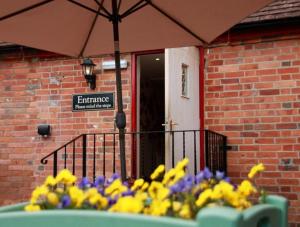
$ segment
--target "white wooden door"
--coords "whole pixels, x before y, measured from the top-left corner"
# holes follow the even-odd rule
[[[165,50],[165,131],[174,130],[197,130],[200,128],[199,105],[199,49],[195,47],[186,47],[182,48],[173,48]],[[199,166],[199,132],[196,136],[196,158],[194,154],[195,152],[194,137],[193,133],[186,133],[176,132],[174,135],[174,146],[172,146],[172,138],[170,133],[166,133],[165,144],[165,161],[168,168],[172,167],[172,147],[174,147],[174,161],[175,163],[183,158],[183,153],[185,148],[185,156],[189,158],[190,162],[189,167],[189,172],[194,173],[194,161],[197,160],[197,166]]]

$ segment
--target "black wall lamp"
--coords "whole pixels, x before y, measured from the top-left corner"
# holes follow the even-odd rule
[[[50,135],[51,128],[50,125],[46,124],[41,124],[43,125],[38,125],[37,130],[38,128],[38,134],[46,138],[47,137]]]
[[[90,89],[94,90],[96,87],[96,75],[94,73],[94,67],[96,66],[91,59],[87,58],[86,57],[83,61],[82,65],[81,63],[83,74],[86,80],[89,85]]]

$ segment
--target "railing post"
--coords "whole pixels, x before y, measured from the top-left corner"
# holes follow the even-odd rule
[[[174,168],[175,164],[175,153],[174,148],[175,150],[174,146],[175,148],[174,143],[174,131],[171,131],[171,136],[172,146],[171,144],[172,148],[172,168]]]
[[[227,136],[223,136],[223,161],[224,167],[223,171],[224,171],[226,175],[227,173]]]
[[[106,169],[105,165],[106,159],[105,161],[106,153],[105,155],[106,151],[106,135],[107,134],[103,133],[103,173],[104,177],[106,174],[105,173],[105,169]]]
[[[82,144],[82,176],[85,177],[86,177],[86,153],[87,139],[87,135],[85,134],[81,135],[83,136],[82,139],[83,137]]]
[[[57,175],[57,152],[58,151],[54,152],[53,159],[53,176],[56,177]]]
[[[73,158],[72,156],[73,160],[73,164],[72,171],[73,175],[75,175],[75,141],[73,141]]]
[[[211,166],[209,164],[209,145],[208,141],[209,131],[207,130],[205,130],[205,166],[211,168]]]
[[[64,149],[64,167],[66,170],[67,164],[67,146],[65,146]]]
[[[197,172],[197,155],[196,151],[197,153],[196,148],[196,130],[193,131],[194,141],[194,173],[196,176]]]
[[[96,134],[93,134],[93,182],[95,182],[96,176]]]

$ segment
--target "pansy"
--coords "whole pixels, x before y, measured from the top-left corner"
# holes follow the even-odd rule
[[[264,171],[265,168],[263,164],[261,162],[260,164],[253,166],[250,171],[248,175],[248,178],[251,179],[258,173]]]
[[[157,178],[164,172],[165,168],[165,166],[163,165],[159,165],[154,171],[151,175],[151,177],[150,175],[151,180],[155,180]]]
[[[120,175],[118,173],[114,173],[110,178],[109,177],[105,183],[105,186],[107,186],[114,182],[116,179],[120,179]]]
[[[51,192],[47,194],[47,199],[50,204],[54,206],[55,206],[59,203],[59,199],[57,195],[58,194],[53,193],[55,192]]]
[[[127,196],[125,197],[121,197],[109,210],[109,211],[116,212],[136,213],[140,213],[144,207],[143,204],[142,200],[140,200],[131,196]]]
[[[80,183],[79,184],[79,188],[83,189],[86,188],[90,187],[91,183],[90,183],[88,178],[87,177],[83,177]]]
[[[141,178],[131,182],[130,187],[128,182],[122,182],[119,174],[115,173],[109,178],[99,177],[92,183],[89,178],[84,177],[76,187],[75,185],[76,177],[67,170],[62,170],[55,178],[51,176],[47,177],[43,185],[38,187],[33,191],[30,204],[25,207],[25,211],[38,211],[42,209],[91,209],[104,210],[115,212],[139,213],[157,216],[163,216],[165,215],[187,219],[195,218],[198,211],[204,207],[227,206],[242,210],[252,206],[249,198],[258,191],[254,186],[250,180],[259,172],[264,171],[264,166],[260,164],[253,167],[248,175],[249,179],[243,181],[240,185],[236,186],[230,183],[229,178],[225,176],[224,172],[216,171],[215,175],[207,168],[195,175],[187,174],[188,159],[184,159],[164,174],[165,168],[163,165],[158,166],[150,178],[153,180],[149,183]]]
[[[55,186],[57,184],[57,180],[52,176],[48,176],[45,181],[44,184],[44,185],[49,186]]]
[[[65,208],[70,206],[71,205],[71,201],[70,196],[66,195],[65,195],[61,197],[61,208]]]
[[[105,182],[105,178],[106,177],[101,176],[97,177],[93,185],[96,187],[103,186]]]

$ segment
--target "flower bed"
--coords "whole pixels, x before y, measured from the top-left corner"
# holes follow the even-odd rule
[[[252,168],[247,179],[239,185],[232,185],[222,172],[217,172],[215,176],[207,169],[194,176],[185,173],[188,160],[184,159],[174,168],[165,173],[164,165],[159,166],[151,176],[152,182],[146,182],[142,179],[136,180],[131,187],[126,182],[122,183],[118,175],[114,174],[111,178],[105,179],[101,177],[91,184],[86,177],[75,187],[76,177],[66,170],[61,171],[56,178],[49,176],[44,183],[33,191],[30,203],[26,205],[22,204],[0,208],[0,226],[65,226],[100,226],[114,225],[114,227],[131,227],[145,225],[150,227],[154,225],[165,226],[182,226],[221,227],[256,226],[263,227],[267,226],[278,227],[287,227],[287,200],[277,196],[267,196],[255,187],[251,181],[255,174],[263,170],[263,165],[258,165]],[[264,204],[253,204],[249,198],[255,194],[260,194]],[[24,207],[26,211],[39,211],[37,212],[23,212]],[[152,217],[154,216],[165,216],[163,217]]]

